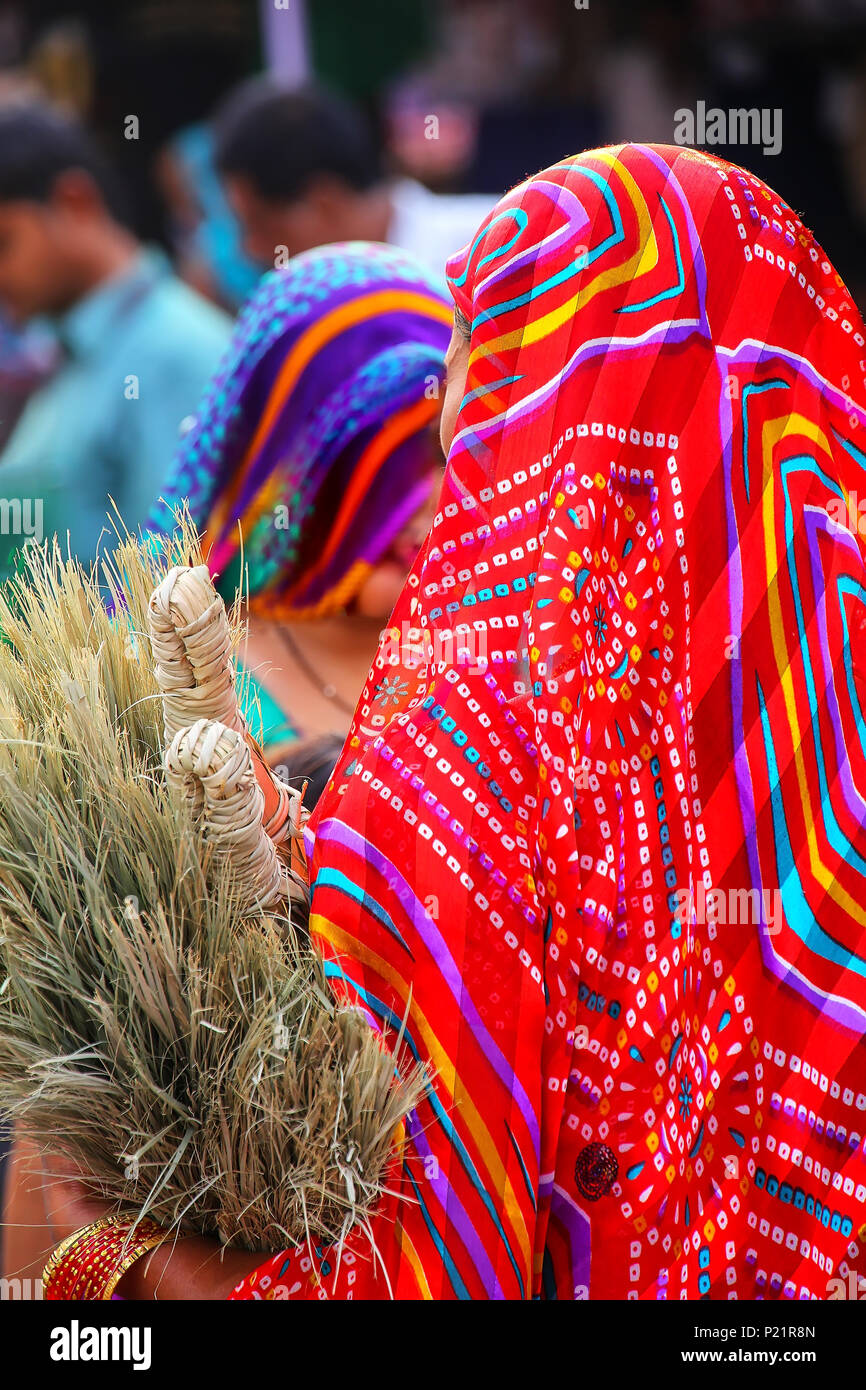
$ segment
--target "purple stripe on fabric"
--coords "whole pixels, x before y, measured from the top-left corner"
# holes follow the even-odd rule
[[[795,353],[778,346],[747,339],[742,341],[734,348],[727,348],[717,344],[715,353],[731,362],[744,361],[758,364],[778,359],[789,364],[795,372],[804,377],[823,395],[848,414],[854,412],[859,416],[861,424],[866,425],[866,411],[854,400],[819,374],[808,360]]]
[[[719,413],[720,437],[723,442],[722,457],[725,488],[728,558],[729,631],[737,636],[742,633],[744,591],[743,584],[742,559],[733,498],[733,408],[721,385],[724,374],[719,363],[720,383]],[[762,885],[757,847],[756,820],[753,784],[746,751],[743,724],[743,681],[740,661],[731,661],[732,728],[734,744],[734,770],[752,885]],[[762,943],[766,941],[766,932],[761,932]],[[763,894],[759,899],[763,915]]]
[[[752,886],[758,890],[761,913],[759,940],[762,958],[767,969],[782,982],[797,981],[796,990],[820,1012],[857,1031],[862,1030],[862,1013],[847,1002],[828,998],[778,953],[769,937],[763,909],[765,890],[757,844],[757,832],[754,793],[743,728],[743,696],[741,663],[735,660],[731,665],[733,728],[735,739],[734,765]],[[723,451],[723,460],[729,545],[729,597],[731,609],[731,632],[741,634],[743,597],[742,565],[733,506],[732,479],[732,435],[728,434]],[[728,408],[729,418],[732,407],[721,392],[720,417]],[[726,439],[723,417],[720,421],[722,438]],[[774,352],[768,356],[787,356]],[[725,355],[717,349],[717,356]]]
[[[674,171],[657,151],[646,145],[636,146],[659,170],[673,187],[683,212],[688,231],[692,263],[697,281],[697,290],[701,313],[701,327],[709,336],[709,327],[706,314],[707,271],[701,242],[689,202]]]
[[[468,427],[456,437],[449,455],[449,464],[453,464],[461,449],[469,449],[471,443],[481,442],[518,420],[528,420],[544,409],[578,367],[598,356],[606,356],[611,359],[629,355],[655,342],[672,343],[681,342],[698,332],[705,333],[705,326],[697,319],[667,321],[637,338],[592,340],[578,348],[562,370],[517,405],[481,425]]]
[[[421,1158],[431,1158],[435,1161],[430,1166],[433,1176],[425,1163],[425,1179],[432,1187],[437,1200],[447,1220],[455,1229],[464,1248],[472,1260],[491,1298],[504,1299],[506,1295],[485,1249],[484,1244],[442,1169],[424,1135],[424,1128],[413,1111],[407,1122],[407,1128],[410,1138]]]
[[[316,838],[315,833],[308,823],[304,828],[303,833],[303,840],[305,853],[308,863],[311,862],[314,851]]]
[[[844,803],[861,828],[866,824],[866,801],[856,787],[847,755],[840,705],[833,676],[833,665],[830,653],[827,619],[827,600],[817,541],[818,533],[830,535],[837,543],[849,546],[856,560],[858,568],[862,568],[862,558],[855,538],[843,527],[833,524],[823,508],[804,506],[804,516],[808,539],[814,592],[820,595],[816,608],[819,631],[819,647],[822,657],[828,713],[832,724],[837,757],[837,775],[842,785]]]
[[[485,277],[475,289],[476,294],[505,277],[510,275],[533,259],[539,264],[550,256],[562,242],[576,236],[578,231],[588,224],[589,218],[583,203],[575,192],[560,184],[546,182],[540,178],[533,181],[533,189],[542,194],[563,211],[568,220],[565,225],[537,243],[507,261],[493,273]],[[574,206],[574,217],[562,208],[563,201],[570,201]]]
[[[549,1215],[559,1223],[567,1236],[570,1249],[570,1261],[572,1281],[572,1296],[576,1297],[577,1289],[585,1289],[588,1299],[591,1271],[591,1225],[588,1217],[577,1205],[572,1197],[559,1186],[553,1185]]]
[[[319,840],[332,840],[373,865],[377,872],[389,879],[396,876],[398,895],[419,936],[436,962],[442,976],[483,1054],[516,1104],[531,1136],[536,1160],[540,1153],[539,1121],[522,1084],[490,1035],[465,987],[456,964],[443,937],[404,877],[390,860],[360,834],[335,817],[318,825],[317,835]]]

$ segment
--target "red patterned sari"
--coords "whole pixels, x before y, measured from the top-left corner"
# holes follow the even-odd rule
[[[507,194],[448,270],[455,300],[472,324],[471,366],[436,522],[396,611],[315,826],[313,925],[337,997],[362,1009],[401,1061],[428,1061],[434,1076],[395,1156],[392,1190],[369,1229],[353,1231],[339,1249],[306,1247],[275,1255],[235,1291],[239,1298],[827,1298],[832,1279],[866,1271],[866,722],[866,582],[859,504],[866,491],[864,325],[842,282],[793,211],[755,177],[694,150],[628,145],[566,159]]]

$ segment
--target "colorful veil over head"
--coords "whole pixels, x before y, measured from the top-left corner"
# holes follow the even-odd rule
[[[187,498],[194,521],[204,530],[209,564],[225,592],[233,592],[240,575],[241,547],[249,584],[250,609],[273,617],[325,614],[346,604],[432,489],[435,451],[430,428],[436,414],[451,313],[431,276],[407,254],[389,246],[359,242],[326,246],[293,258],[285,268],[267,274],[241,313],[227,355],[183,444],[150,522],[154,530],[171,525],[171,509]]]
[[[338,1274],[331,1254],[278,1257],[240,1296],[281,1284],[281,1296],[663,1298],[828,1298],[832,1275],[866,1269],[866,893],[866,571],[858,501],[866,485],[865,326],[843,283],[796,213],[753,175],[683,147],[624,145],[568,158],[508,193],[448,269],[455,300],[472,324],[470,369],[437,515],[357,709],[347,746],[314,817],[313,924],[338,994],[362,1007],[402,1055],[424,1058],[436,1073],[399,1158],[402,1191],[375,1231],[381,1258]],[[423,656],[402,634],[427,634]]]

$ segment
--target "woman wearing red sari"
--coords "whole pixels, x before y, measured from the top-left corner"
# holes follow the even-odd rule
[[[857,520],[866,456],[863,323],[843,284],[795,213],[753,176],[695,150],[633,145],[589,152],[547,170],[507,194],[448,270],[457,310],[442,431],[450,456],[438,515],[401,599],[314,825],[312,925],[337,995],[361,1009],[401,1061],[428,1061],[433,1078],[403,1137],[380,1216],[335,1248],[305,1248],[204,1267],[208,1243],[191,1240],[134,1267],[119,1290],[130,1296],[209,1297],[236,1283],[233,1298],[826,1298],[832,1277],[866,1271],[866,1049],[866,784],[864,547]]]

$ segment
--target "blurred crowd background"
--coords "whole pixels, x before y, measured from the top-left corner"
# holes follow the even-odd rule
[[[0,98],[30,86],[80,116],[95,133],[128,189],[131,215],[139,235],[178,250],[199,192],[193,154],[173,182],[164,166],[181,133],[207,119],[238,81],[267,69],[291,85],[317,78],[360,104],[375,123],[390,163],[435,188],[496,194],[564,153],[623,138],[672,141],[675,109],[693,105],[773,107],[783,111],[784,139],[780,155],[766,157],[757,149],[727,151],[779,189],[827,246],[852,288],[866,281],[861,252],[866,216],[866,0],[543,0],[161,0],[0,0]],[[126,138],[125,119],[131,112],[140,118],[137,139]],[[426,138],[425,116],[439,117],[438,139]]]
[[[862,309],[866,296],[866,0],[363,0],[76,0],[0,0],[0,109],[46,103],[82,123],[111,176],[112,214],[139,246],[158,249],[175,274],[228,316],[235,313],[284,238],[258,194],[280,193],[281,165],[294,162],[298,182],[316,120],[298,140],[276,127],[265,109],[235,144],[240,169],[253,177],[231,191],[215,167],[212,119],[255,74],[268,74],[285,89],[318,83],[349,102],[330,133],[342,146],[350,183],[358,168],[361,192],[383,179],[403,182],[402,224],[438,224],[425,249],[432,261],[507,188],[542,166],[579,149],[623,139],[673,142],[676,110],[697,105],[781,110],[783,137],[779,154],[765,155],[759,145],[713,150],[746,165],[782,193],[824,244]],[[32,138],[0,125],[0,469],[8,464],[6,488],[24,496],[31,474],[45,488],[68,489],[78,463],[73,459],[54,484],[41,481],[39,457],[56,434],[57,411],[28,422],[23,441],[12,438],[29,398],[99,335],[99,316],[57,328],[57,311],[84,297],[90,282],[52,294],[30,284],[20,294],[21,265],[4,264],[3,201],[29,196],[19,168],[3,192],[4,159]],[[185,416],[213,368],[228,320],[206,319],[180,301],[162,309],[163,337],[175,314],[199,357],[166,409]],[[328,202],[283,225],[289,255],[323,236],[320,228],[367,237],[379,227],[368,199],[365,217],[346,218]],[[155,472],[168,461],[151,457],[141,497],[129,502],[136,521]],[[163,454],[170,448],[150,415],[151,434],[138,447]],[[345,113],[369,129],[368,144],[354,145]],[[105,242],[104,266],[110,269],[123,244]],[[40,250],[46,280],[53,254],[47,241]],[[71,395],[59,396],[67,420]]]
[[[362,105],[375,122],[390,162],[436,188],[497,194],[544,164],[580,148],[623,138],[672,141],[675,109],[703,100],[709,105],[774,107],[784,112],[782,153],[765,159],[760,150],[732,150],[800,209],[850,281],[858,281],[866,210],[866,0],[544,0],[167,0],[4,0],[0,5],[0,67],[3,90],[29,84],[83,117],[115,162],[129,192],[138,233],[176,247],[195,188],[168,187],[163,159],[180,133],[208,117],[237,82],[258,70],[270,70],[293,85],[314,76]],[[124,118],[132,112],[140,118],[138,139],[125,138]],[[424,118],[434,112],[439,118],[439,138],[425,138]]]

